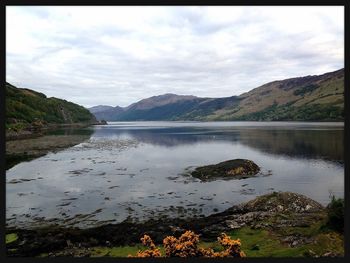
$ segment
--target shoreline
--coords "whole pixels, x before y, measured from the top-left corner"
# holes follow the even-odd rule
[[[204,242],[214,242],[219,235],[223,232],[229,233],[249,231],[258,233],[266,231],[272,234],[284,247],[307,247],[318,242],[319,236],[324,237],[322,227],[327,217],[326,208],[315,201],[303,195],[289,192],[274,192],[270,194],[265,194],[245,203],[234,206],[220,213],[216,213],[203,218],[181,219],[153,219],[143,223],[133,223],[125,221],[118,224],[107,224],[97,227],[84,229],[76,228],[66,228],[55,225],[49,225],[32,229],[6,227],[6,235],[14,234],[18,236],[17,240],[6,245],[8,256],[38,256],[44,253],[50,253],[54,256],[65,255],[65,250],[70,249],[73,256],[78,256],[73,253],[80,253],[82,249],[86,252],[85,256],[90,256],[92,247],[106,247],[137,246],[140,242],[140,238],[145,234],[149,234],[157,245],[161,244],[163,239],[170,235],[179,236],[187,230],[191,230],[198,234]],[[343,242],[342,235],[331,232],[324,232],[332,238],[337,237],[337,242]],[[249,237],[245,241],[242,236],[242,242],[249,242]],[[289,231],[288,235],[282,233],[287,230]]]
[[[33,159],[38,158],[45,155],[50,152],[56,152],[64,149],[78,144],[90,138],[92,131],[90,132],[87,130],[86,134],[79,134],[69,133],[65,135],[54,135],[46,134],[52,131],[59,129],[76,129],[88,127],[91,125],[82,124],[77,125],[51,126],[41,130],[32,132],[28,131],[24,131],[17,133],[10,139],[6,138],[5,168],[7,170],[11,168],[15,165],[21,162],[25,161],[29,161]]]
[[[26,139],[30,139],[39,137],[45,135],[46,132],[49,132],[58,129],[66,129],[73,128],[71,129],[80,128],[84,128],[96,125],[104,125],[104,124],[100,122],[95,122],[97,123],[83,123],[61,124],[48,124],[41,127],[28,127],[24,129],[17,131],[11,131],[7,129],[6,132],[5,138],[6,142],[8,141]]]

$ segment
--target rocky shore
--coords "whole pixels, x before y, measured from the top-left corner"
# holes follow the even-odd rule
[[[127,221],[117,224],[109,224],[90,229],[64,228],[52,225],[31,230],[11,228],[6,229],[6,234],[16,234],[18,238],[7,245],[7,256],[38,256],[44,254],[51,256],[92,256],[94,247],[136,246],[141,238],[144,234],[149,234],[157,244],[161,244],[162,240],[169,235],[179,236],[187,230],[191,230],[201,235],[201,240],[212,243],[221,232],[232,233],[246,229],[258,233],[263,230],[285,247],[304,247],[309,249],[302,252],[308,256],[340,256],[343,252],[339,246],[342,242],[342,235],[332,232],[325,232],[321,230],[327,216],[325,207],[311,199],[299,194],[288,192],[274,192],[257,198],[246,203],[234,206],[223,212],[214,214],[204,218],[186,219],[157,219],[148,221],[144,223],[134,223]],[[327,241],[338,245],[337,249],[321,248]],[[249,238],[241,242],[249,242]],[[323,242],[320,246],[319,242]]]
[[[29,124],[25,127],[21,129],[16,130],[11,128],[6,130],[6,141],[18,140],[25,139],[36,138],[44,135],[48,132],[53,131],[59,129],[75,129],[88,127],[92,125],[105,125],[108,123],[104,121],[95,121],[97,122],[82,123],[78,123],[58,124],[44,124],[40,122]]]
[[[87,130],[80,134],[74,133],[71,129],[66,130],[62,129],[63,135],[48,134],[42,133],[28,134],[25,136],[19,137],[15,140],[6,140],[6,170],[23,161],[28,161],[42,156],[50,152],[56,152],[62,150],[80,143],[90,138],[92,131]]]

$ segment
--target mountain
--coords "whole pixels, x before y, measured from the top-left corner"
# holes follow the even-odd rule
[[[173,119],[179,117],[187,112],[198,104],[202,99],[192,96],[169,94],[155,96],[142,100],[127,107],[117,116],[117,120],[126,120],[124,121],[133,120],[166,120]]]
[[[95,113],[93,108],[88,109],[96,116],[97,120],[120,121],[153,120],[199,120],[205,117],[212,112],[226,106],[231,106],[237,104],[237,98],[236,96],[225,98],[214,99],[208,98],[201,98],[193,96],[169,94],[163,94],[165,95],[154,96],[140,101],[124,108],[118,107]]]
[[[114,107],[110,106],[102,106],[101,108],[97,108],[97,109],[94,107],[98,107],[100,106],[95,106],[93,107],[88,109],[96,118],[98,120],[114,120],[115,118],[115,116],[119,116],[124,110],[123,108],[118,106]],[[106,110],[102,110],[102,107],[106,108],[104,109]]]
[[[246,93],[240,95],[240,102],[239,107],[223,112],[218,115],[222,118],[232,118],[244,120],[343,120],[344,115],[344,69],[343,69],[321,75],[295,78],[271,82],[261,86]]]
[[[92,113],[96,113],[111,110],[109,109],[113,109],[113,107],[111,106],[103,105],[100,105],[96,106],[89,108],[89,111]]]
[[[120,121],[127,120],[125,121],[134,120],[165,120],[170,119],[183,114],[189,111],[193,106],[197,105],[200,100],[204,100],[193,96],[179,95],[167,93],[167,94],[156,96],[151,97],[132,104],[127,107],[123,108],[117,106],[108,108],[105,110],[96,112],[96,108],[98,109],[102,109],[99,105],[88,109],[94,114],[98,120],[102,120],[102,119],[111,121],[116,120]]]
[[[81,106],[68,101],[52,97],[48,99],[45,94],[28,89],[18,88],[6,82],[6,128],[14,130],[22,129],[31,126],[40,127],[49,124],[88,124],[97,123],[96,118],[88,110]]]
[[[110,121],[162,120],[216,121],[242,120],[261,121],[288,121],[342,121],[344,118],[344,68],[336,71],[319,75],[300,77],[270,82],[238,96],[227,97],[223,98],[203,98],[186,95],[167,94],[151,97],[132,104],[126,108],[106,106],[106,110],[98,106],[101,111],[95,112],[96,107],[88,109],[100,120],[103,119]]]
[[[179,102],[190,101],[197,99],[197,97],[193,96],[179,95],[168,93],[167,94],[156,96],[151,97],[146,99],[144,99],[136,103],[132,104],[125,109],[130,110],[148,110],[153,108],[160,107],[170,104],[174,104]]]
[[[118,106],[115,107],[103,105],[97,105],[99,106],[95,106],[88,109],[98,120],[111,120],[115,117],[113,116],[118,116],[122,111],[123,113],[123,108]]]

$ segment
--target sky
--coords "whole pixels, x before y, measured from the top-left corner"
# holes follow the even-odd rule
[[[259,7],[227,6],[198,7],[194,6],[156,7],[108,6],[6,6],[6,81],[18,87],[32,89],[43,93],[50,97],[62,98],[87,107],[98,105],[125,106],[147,97],[169,93],[202,97],[226,97],[241,94],[266,83],[287,78],[321,74],[339,69],[344,67],[344,7],[340,6],[289,6],[263,6]]]

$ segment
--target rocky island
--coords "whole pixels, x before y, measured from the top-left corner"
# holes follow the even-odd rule
[[[191,173],[192,176],[200,179],[203,181],[208,181],[218,179],[244,179],[250,177],[255,176],[260,170],[259,166],[252,161],[244,159],[235,159],[233,160],[228,160],[217,164],[198,167]]]

